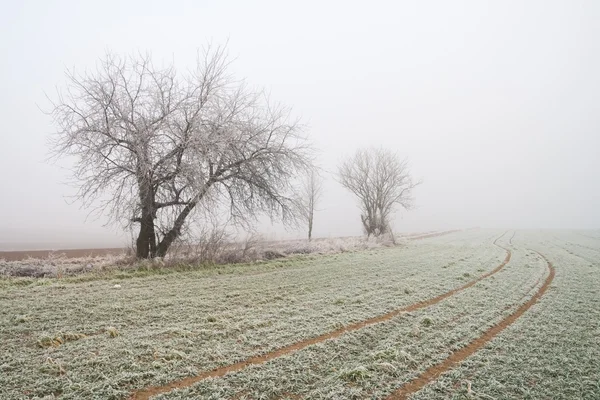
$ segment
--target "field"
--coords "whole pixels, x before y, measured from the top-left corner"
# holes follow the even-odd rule
[[[0,399],[15,399],[351,399],[600,399],[600,231],[501,231],[469,230],[409,241],[395,247],[380,247],[334,254],[293,256],[266,262],[186,270],[133,272],[114,271],[102,276],[85,274],[61,279],[4,277],[0,281]]]

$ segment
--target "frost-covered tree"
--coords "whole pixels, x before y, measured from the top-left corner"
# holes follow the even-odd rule
[[[242,224],[251,223],[260,212],[288,223],[301,216],[290,182],[300,173],[304,174],[311,164],[309,147],[297,122],[290,120],[288,109],[271,103],[262,92],[249,89],[244,83],[234,81],[228,71],[229,64],[224,48],[207,49],[199,54],[195,70],[179,75],[173,65],[157,68],[149,55],[122,57],[110,54],[101,60],[94,71],[82,74],[67,70],[67,87],[58,92],[51,114],[58,129],[52,140],[52,152],[57,157],[70,157],[73,161],[73,178],[79,189],[77,197],[87,206],[94,206],[111,217],[111,221],[140,226],[136,242],[137,256],[141,258],[163,257],[183,231],[202,211],[226,208],[234,221]]]
[[[340,183],[358,198],[361,211],[361,219],[365,234],[377,236],[387,233],[391,233],[390,217],[395,210],[396,206],[400,206],[407,210],[413,207],[412,190],[422,182],[413,180],[406,159],[402,160],[398,155],[391,151],[379,148],[360,149],[352,156],[348,158],[339,166],[338,175]]]

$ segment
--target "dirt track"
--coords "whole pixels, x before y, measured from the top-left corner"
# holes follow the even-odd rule
[[[130,397],[131,400],[146,400],[153,396],[174,390],[188,387],[207,378],[221,377],[228,373],[239,371],[251,365],[261,364],[284,355],[292,353],[314,344],[338,337],[347,332],[355,331],[367,326],[375,324],[389,320],[404,312],[409,312],[424,308],[435,304],[453,295],[474,285],[484,279],[500,271],[511,259],[511,251],[499,245],[496,242],[508,232],[504,232],[501,236],[494,240],[493,244],[503,249],[507,252],[506,256],[502,263],[491,271],[477,278],[458,288],[451,290],[436,297],[394,310],[386,314],[355,323],[322,335],[295,343],[272,352],[250,358],[240,362],[201,373],[201,374],[170,383],[166,385],[150,387],[136,391]],[[438,236],[449,232],[438,233],[433,235]]]
[[[555,274],[555,270],[552,264],[541,253],[535,252],[546,261],[548,267],[549,273],[543,285],[535,294],[532,298],[521,306],[513,313],[499,323],[488,330],[481,336],[470,343],[465,347],[455,352],[442,362],[431,367],[411,381],[406,384],[388,396],[386,400],[403,400],[408,398],[412,394],[418,391],[445,372],[451,369],[480,349],[497,335],[513,323],[536,302],[547,290],[554,278]]]

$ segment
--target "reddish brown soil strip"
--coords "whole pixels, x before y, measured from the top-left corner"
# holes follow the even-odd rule
[[[283,400],[301,400],[302,398],[301,396],[293,393],[285,393],[278,399]]]
[[[54,255],[60,255],[67,258],[73,258],[94,257],[110,255],[121,255],[129,250],[126,248],[90,248],[86,249],[69,249],[47,250],[26,250],[0,251],[0,259],[3,259],[7,261],[17,261],[24,260],[28,258],[42,259],[46,259]],[[452,231],[434,232],[423,234],[415,234],[405,238],[409,240],[415,240],[429,238],[456,232],[459,230],[450,230]],[[315,241],[328,240],[325,238],[316,238]],[[269,242],[268,243],[273,244],[278,243],[277,241]]]
[[[395,310],[385,314],[355,323],[346,326],[322,335],[301,341],[262,355],[252,357],[240,362],[221,367],[173,382],[163,386],[148,387],[134,392],[129,398],[133,400],[146,400],[153,396],[174,390],[188,387],[205,379],[212,378],[221,377],[229,373],[239,371],[251,365],[262,364],[273,359],[298,351],[311,345],[320,343],[324,341],[338,337],[345,333],[349,332],[356,331],[367,326],[387,321],[397,316],[402,313],[415,311],[436,304],[453,295],[474,285],[484,279],[500,271],[511,260],[511,251],[501,246],[497,245],[497,240],[504,236],[505,232],[502,236],[498,237],[493,243],[507,252],[506,256],[502,263],[489,272],[477,278],[458,288],[452,290],[433,298],[426,300],[401,308]]]
[[[74,258],[93,257],[111,255],[118,255],[123,254],[128,250],[124,248],[100,248],[98,249],[76,249],[54,250],[36,250],[14,251],[0,251],[0,259],[3,259],[7,261],[17,261],[24,260],[28,258],[46,259],[53,255],[63,255],[67,258]]]
[[[549,273],[544,283],[531,299],[522,305],[513,313],[499,323],[488,330],[481,336],[470,343],[465,347],[453,353],[446,359],[440,363],[433,366],[428,369],[420,375],[391,394],[386,400],[402,400],[407,399],[410,395],[415,393],[434,380],[440,377],[441,374],[453,368],[468,357],[472,355],[485,345],[501,332],[513,323],[543,296],[549,287],[555,276],[555,270],[553,266],[542,254],[538,253],[546,262],[548,267]]]
[[[4,251],[0,251],[0,259],[3,259],[7,261],[17,261],[24,260],[28,258],[42,259],[46,259],[54,255],[59,255],[70,258],[96,257],[110,255],[120,255],[125,253],[130,249],[124,248],[88,248],[86,249],[69,249],[47,250],[26,250]],[[451,231],[435,232],[424,234],[416,234],[405,238],[409,240],[417,240],[439,236],[460,231],[458,230],[449,230]],[[324,240],[328,240],[325,238],[318,238],[314,241]],[[277,243],[275,240],[271,243]]]
[[[411,240],[418,240],[423,239],[436,237],[452,233],[458,232],[461,230],[450,230],[448,231],[436,232],[422,235],[416,236],[407,237],[406,239]]]
[[[278,400],[301,400],[302,398],[301,396],[293,393],[288,392],[284,392],[284,393],[280,395],[275,399]],[[248,390],[244,390],[244,391],[237,393],[233,398],[232,396],[231,400],[240,400],[243,398],[252,399],[252,397],[246,397],[244,396],[248,396]]]

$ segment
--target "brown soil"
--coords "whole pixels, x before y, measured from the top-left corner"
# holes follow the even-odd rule
[[[268,361],[300,350],[314,344],[338,337],[345,333],[358,330],[367,326],[390,320],[402,313],[414,311],[433,305],[453,295],[474,285],[484,279],[500,271],[511,260],[511,251],[497,244],[497,241],[506,234],[506,232],[496,239],[493,244],[504,249],[507,253],[503,262],[491,271],[477,278],[458,288],[451,290],[436,297],[426,300],[401,308],[395,310],[388,313],[352,324],[346,326],[322,335],[295,343],[265,354],[253,357],[240,362],[201,373],[195,376],[188,377],[181,380],[172,382],[166,385],[149,387],[134,392],[130,397],[131,400],[146,400],[153,396],[174,390],[188,387],[207,378],[221,377],[228,373],[239,371],[251,365],[263,364]]]
[[[73,258],[92,257],[110,255],[121,255],[129,249],[123,248],[89,248],[87,249],[69,249],[47,250],[26,250],[4,251],[0,251],[0,259],[3,259],[7,261],[19,261],[29,258],[44,259],[49,257],[52,255],[62,255],[67,258]],[[456,232],[459,230],[450,230],[452,231],[435,232],[424,234],[414,234],[405,238],[409,240],[416,240],[434,237]],[[315,241],[328,240],[325,238],[316,238]],[[273,241],[271,244],[279,243],[277,241]]]
[[[499,323],[488,330],[481,336],[470,343],[465,347],[455,352],[442,362],[431,367],[415,378],[388,396],[386,400],[399,400],[406,399],[432,381],[436,379],[443,373],[454,367],[480,349],[497,335],[513,323],[534,304],[538,301],[541,296],[546,292],[554,278],[555,274],[555,270],[553,266],[542,254],[538,253],[546,262],[548,267],[549,273],[544,283],[531,299],[522,305],[513,313]]]
[[[456,232],[458,232],[461,230],[450,230],[448,231],[436,232],[422,235],[414,236],[407,237],[408,240],[418,240],[422,239],[431,238],[448,234]]]
[[[26,250],[4,251],[0,251],[0,259],[3,259],[7,261],[19,261],[29,258],[44,259],[49,257],[52,255],[62,255],[67,258],[75,258],[92,257],[110,255],[119,255],[129,250],[125,248],[88,248],[86,249],[70,249],[48,250]],[[409,240],[417,240],[439,236],[460,231],[458,230],[449,230],[451,231],[435,232],[424,234],[413,234],[405,238]],[[315,241],[328,240],[325,238],[316,238]],[[271,243],[278,243],[276,240]]]
[[[52,255],[63,255],[68,258],[79,258],[91,256],[92,257],[110,255],[117,255],[122,254],[128,250],[124,248],[100,248],[98,249],[76,249],[54,250],[35,250],[13,251],[0,251],[0,259],[3,259],[7,261],[20,261],[28,258],[45,259]]]

